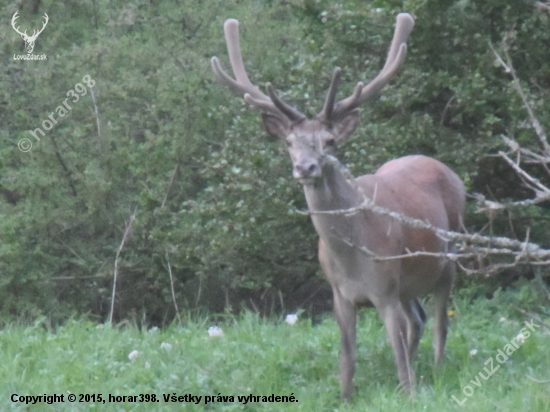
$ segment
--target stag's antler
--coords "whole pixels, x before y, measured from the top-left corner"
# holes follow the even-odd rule
[[[349,113],[363,104],[366,100],[375,95],[385,86],[404,61],[407,49],[406,42],[414,26],[414,19],[407,13],[400,13],[397,17],[394,35],[385,65],[380,73],[366,86],[361,81],[357,84],[351,96],[336,102],[337,89],[341,75],[341,68],[335,68],[325,103],[322,110],[316,117],[328,123],[342,119]],[[228,19],[224,25],[225,36],[232,69],[235,76],[235,80],[224,71],[216,57],[212,57],[212,67],[219,80],[228,86],[237,94],[244,94],[245,101],[253,106],[262,110],[288,119],[293,122],[298,122],[304,120],[306,116],[289,105],[277,96],[273,87],[270,83],[266,83],[267,95],[261,92],[249,79],[244,66],[240,46],[238,27],[238,21],[234,19]]]
[[[242,57],[239,38],[238,21],[234,19],[228,19],[224,25],[225,36],[231,65],[235,78],[235,80],[223,70],[217,57],[213,57],[211,61],[214,72],[220,81],[228,86],[237,94],[244,94],[245,101],[253,106],[262,110],[288,119],[293,122],[304,120],[306,116],[282,100],[276,93],[272,85],[268,82],[266,85],[268,95],[261,92],[257,87],[253,85],[249,79],[245,69]]]
[[[375,95],[384,87],[402,64],[406,55],[407,48],[406,41],[414,26],[414,19],[407,13],[399,13],[396,19],[396,26],[393,38],[386,62],[381,72],[366,86],[361,82],[357,84],[351,96],[348,97],[335,103],[336,94],[341,72],[340,68],[335,68],[327,97],[323,109],[316,117],[328,122],[340,119],[346,116],[346,114],[362,105],[366,100]]]

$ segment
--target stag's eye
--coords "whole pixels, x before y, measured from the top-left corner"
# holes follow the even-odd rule
[[[329,147],[333,147],[335,144],[335,139],[333,138],[329,138],[328,140],[327,138],[325,145]]]

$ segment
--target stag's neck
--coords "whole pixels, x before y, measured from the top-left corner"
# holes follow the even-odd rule
[[[321,213],[317,214],[314,212],[339,211],[344,211],[359,206],[364,198],[352,176],[345,176],[336,161],[329,161],[323,167],[322,177],[313,185],[304,185],[304,191],[309,210],[312,214],[312,220],[318,234],[329,247],[339,248],[344,247],[351,242],[361,244],[364,234],[363,232],[365,215],[364,211],[349,215],[343,213],[325,214]]]
[[[332,161],[326,163],[323,167],[322,177],[312,185],[308,185],[304,186],[304,191],[310,212],[325,211],[344,210],[358,206],[361,202],[361,196],[354,184],[344,176],[337,163]]]

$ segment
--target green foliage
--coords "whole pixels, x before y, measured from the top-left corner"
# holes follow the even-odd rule
[[[297,25],[283,34],[276,23],[291,17],[289,8],[283,5],[241,5],[212,2],[152,5],[146,1],[117,6],[102,1],[91,6],[61,8],[53,4],[48,11],[51,22],[41,38],[34,53],[47,52],[47,62],[6,61],[1,73],[3,88],[2,136],[4,143],[0,150],[0,261],[2,313],[32,318],[43,312],[62,319],[75,309],[105,316],[109,309],[114,255],[121,241],[126,221],[137,206],[137,218],[121,256],[116,307],[121,318],[141,311],[160,322],[172,309],[167,264],[173,265],[178,299],[184,297],[191,307],[202,303],[216,310],[224,310],[224,302],[201,291],[202,281],[220,291],[288,289],[285,279],[292,278],[297,285],[316,273],[314,232],[305,217],[290,214],[295,207],[305,207],[298,185],[288,179],[288,162],[275,144],[265,144],[256,117],[237,101],[244,118],[234,117],[235,99],[227,100],[228,93],[212,80],[209,58],[226,53],[221,29],[224,15],[237,15],[243,22],[243,29],[258,41],[247,54],[259,61],[266,42],[284,43],[300,29]],[[92,78],[96,86],[71,107],[71,111],[37,142],[28,131],[37,128],[86,74]],[[1,35],[12,40],[2,46],[7,55],[21,43],[8,26]],[[21,138],[30,138],[34,146],[30,153],[21,153],[16,146]],[[263,75],[272,76],[279,71],[277,62]],[[275,61],[285,49],[271,49]]]
[[[51,21],[38,39],[34,53],[47,54],[48,61],[11,60],[11,55],[22,53],[23,43],[7,23],[0,28],[2,60],[0,81],[0,314],[31,319],[46,313],[55,320],[66,318],[75,310],[105,317],[109,311],[114,258],[130,215],[137,207],[137,217],[120,256],[115,314],[118,318],[147,316],[159,323],[174,318],[168,264],[174,272],[174,289],[181,309],[202,306],[218,311],[249,303],[249,297],[288,296],[306,282],[317,277],[316,236],[308,218],[293,212],[306,206],[299,185],[293,181],[287,156],[278,144],[268,141],[256,114],[212,79],[210,57],[217,55],[226,69],[229,65],[221,27],[226,17],[239,18],[245,62],[252,80],[259,85],[272,81],[287,100],[312,116],[321,108],[334,66],[343,67],[342,97],[359,81],[372,78],[383,65],[396,13],[403,10],[415,14],[416,22],[405,66],[378,100],[363,108],[361,126],[338,155],[356,175],[372,172],[389,158],[416,152],[436,156],[457,171],[470,189],[486,192],[488,186],[502,198],[532,195],[515,189],[519,185],[510,169],[490,167],[483,156],[501,148],[499,134],[505,132],[527,145],[535,145],[534,132],[526,124],[526,115],[505,74],[495,64],[488,40],[496,46],[507,33],[512,57],[536,113],[548,113],[550,103],[542,98],[550,86],[549,18],[526,2],[476,1],[289,1],[221,2],[216,0],[161,2],[138,0],[130,2],[39,2],[36,10],[25,4],[20,10],[22,29],[38,24],[46,11]],[[531,231],[531,240],[547,245],[548,209],[536,207],[511,215],[512,226],[496,220],[494,232],[521,237],[534,222],[543,222]],[[28,132],[41,126],[87,74],[95,81],[93,98],[89,89],[39,142]],[[471,230],[479,230],[487,221],[470,213],[466,221]],[[16,147],[21,139],[30,138],[34,149],[24,154]],[[17,6],[5,5],[3,15],[12,16]],[[546,118],[541,118],[544,127],[550,128]]]

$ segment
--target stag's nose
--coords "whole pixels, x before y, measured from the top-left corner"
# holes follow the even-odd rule
[[[321,176],[321,169],[317,161],[313,160],[308,160],[300,162],[294,165],[293,174],[294,178],[299,179],[317,178]]]

